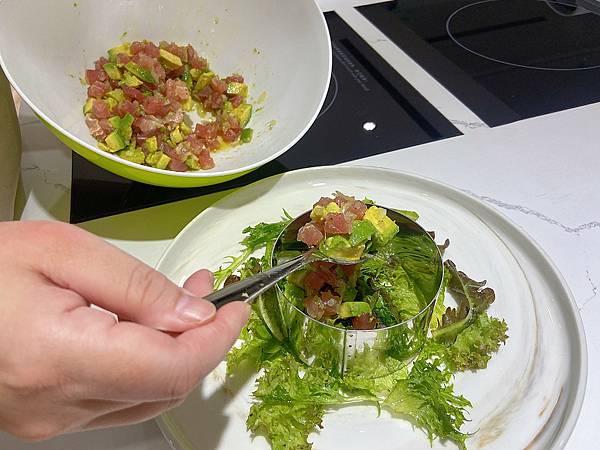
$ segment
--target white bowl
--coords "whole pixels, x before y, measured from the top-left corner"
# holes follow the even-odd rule
[[[331,45],[325,20],[314,0],[202,0],[144,1],[122,0],[1,0],[0,5],[0,63],[8,78],[19,93],[56,135],[71,148],[93,162],[117,174],[146,183],[178,187],[209,185],[237,177],[270,161],[283,153],[302,137],[316,118],[327,92],[331,71]],[[257,102],[265,91],[264,101],[255,105],[255,112],[249,125],[256,132],[252,143],[214,154],[216,167],[206,171],[178,173],[135,164],[98,149],[85,124],[82,109],[87,89],[79,80],[94,61],[120,42],[144,39],[191,44],[206,58],[217,73],[224,75],[238,72],[244,75],[250,85],[250,95]]]

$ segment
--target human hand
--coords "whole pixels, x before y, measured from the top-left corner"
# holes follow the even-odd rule
[[[179,404],[204,376],[215,368],[235,341],[249,314],[249,306],[236,301],[216,311],[212,304],[199,298],[212,291],[212,274],[206,270],[197,272],[180,288],[156,271],[98,238],[73,226],[46,222],[0,222],[0,350],[0,429],[27,440],[42,440],[67,432],[141,422]],[[119,315],[119,321],[106,312],[89,307],[92,303]]]

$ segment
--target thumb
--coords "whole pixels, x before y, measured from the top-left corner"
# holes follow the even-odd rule
[[[215,305],[174,284],[162,274],[133,257],[91,234],[73,226],[61,224],[45,224],[46,230],[38,235],[44,235],[45,256],[39,262],[41,270],[53,283],[76,292],[89,302],[117,314],[119,318],[135,322],[164,331],[183,332],[213,319],[216,312]],[[195,292],[211,292],[211,276],[200,277],[207,286],[200,290],[196,285]]]

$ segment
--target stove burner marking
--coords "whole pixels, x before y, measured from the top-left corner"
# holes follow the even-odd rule
[[[472,49],[461,43],[454,35],[451,30],[451,21],[461,12],[471,7],[483,4],[500,1],[502,0],[481,0],[461,7],[452,13],[446,20],[446,30],[448,35],[453,42],[465,50],[475,55],[488,60],[498,63],[519,68],[547,71],[554,71],[563,72],[598,69],[600,65],[577,68],[555,68],[514,63],[513,62],[505,61],[483,54]],[[544,0],[547,3],[551,3],[556,5],[573,6],[560,1]]]
[[[331,99],[323,109],[317,117],[317,119],[318,119],[326,113],[327,113],[332,106],[338,96],[339,88],[338,82],[335,74],[332,71],[331,77],[332,85],[334,90],[333,91],[333,95]]]

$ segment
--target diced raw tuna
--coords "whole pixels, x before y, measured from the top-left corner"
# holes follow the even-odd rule
[[[377,321],[375,317],[368,313],[366,313],[353,318],[352,321],[353,328],[359,330],[369,330],[377,328]]]
[[[323,240],[324,236],[323,232],[312,222],[305,225],[299,229],[297,237],[298,241],[304,242],[306,244],[310,246],[317,246]]]
[[[311,317],[318,320],[323,317],[324,310],[324,306],[320,298],[320,297],[316,296],[311,296],[304,299],[303,303],[305,307],[307,314]]]
[[[325,218],[325,227],[324,229],[326,234],[329,235],[350,234],[352,227],[352,221],[346,216],[342,213],[328,213]]]

